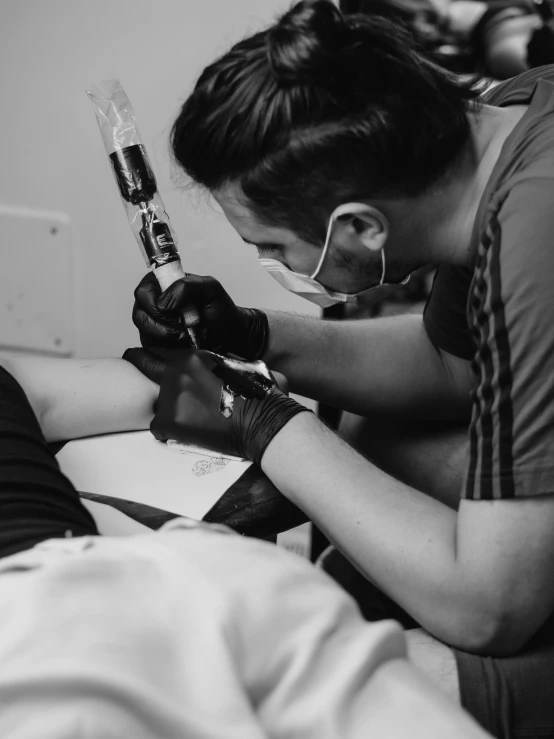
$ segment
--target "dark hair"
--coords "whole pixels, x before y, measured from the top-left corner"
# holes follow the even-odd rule
[[[439,14],[435,5],[431,0],[342,0],[339,4],[342,13],[362,13],[368,15],[386,17],[393,21],[400,22],[414,32],[414,25],[417,18],[422,16],[429,24],[435,24],[439,22]],[[424,43],[426,39],[417,40]]]
[[[192,179],[212,191],[230,182],[240,184],[246,203],[262,223],[289,228],[313,244],[322,239],[329,214],[339,203],[358,198],[411,196],[422,192],[438,181],[454,165],[470,137],[467,104],[479,95],[471,83],[459,81],[420,54],[408,32],[384,18],[357,15],[344,16],[330,0],[308,0],[298,3],[273,26],[238,43],[230,51],[205,69],[172,127],[171,142],[175,159]]]

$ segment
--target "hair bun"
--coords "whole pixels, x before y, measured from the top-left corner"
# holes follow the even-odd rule
[[[269,61],[273,72],[279,81],[291,84],[314,83],[328,83],[335,77],[337,69],[337,57],[344,45],[346,26],[342,13],[330,0],[305,0],[296,5],[279,20],[268,32],[267,40]]]

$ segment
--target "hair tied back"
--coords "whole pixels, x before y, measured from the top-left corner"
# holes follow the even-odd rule
[[[298,84],[320,84],[324,86],[336,77],[339,55],[344,46],[347,27],[342,14],[331,0],[305,0],[298,3],[289,11],[280,18],[279,22],[268,31],[267,40],[267,48],[270,67],[278,82],[291,85]]]

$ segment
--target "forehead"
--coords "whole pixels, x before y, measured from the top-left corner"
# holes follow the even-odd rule
[[[298,240],[294,233],[288,229],[279,227],[272,227],[258,221],[255,215],[244,202],[244,198],[238,186],[233,184],[228,184],[213,192],[212,195],[221,208],[228,221],[244,240],[254,243],[273,242],[285,245],[293,243]]]

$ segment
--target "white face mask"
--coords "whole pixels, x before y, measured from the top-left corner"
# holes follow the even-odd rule
[[[382,270],[379,284],[352,294],[338,292],[330,290],[316,280],[317,275],[321,272],[331,240],[334,224],[341,215],[367,211],[365,206],[360,203],[349,203],[337,207],[330,218],[326,239],[320,260],[314,273],[310,276],[295,272],[276,259],[258,257],[259,264],[270,273],[272,277],[288,290],[324,308],[343,302],[356,302],[359,297],[368,293],[377,287],[389,284],[384,282],[386,267],[384,250],[381,249]],[[410,275],[399,284],[405,285],[409,280]]]

